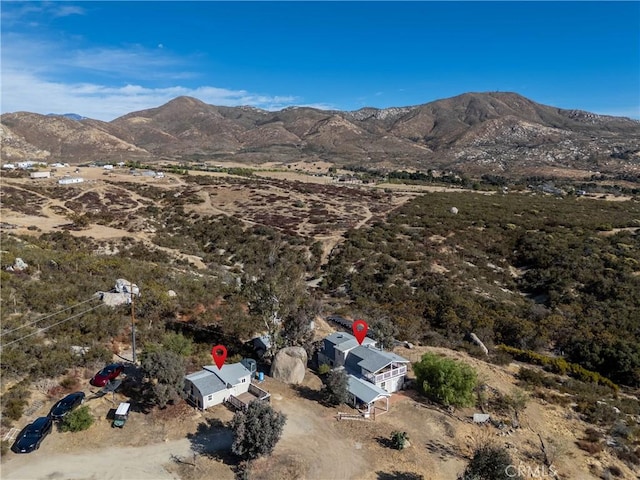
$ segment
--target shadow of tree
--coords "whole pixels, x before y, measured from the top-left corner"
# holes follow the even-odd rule
[[[389,448],[393,448],[393,444],[390,438],[382,437],[376,437],[375,439],[382,447]]]
[[[443,460],[449,457],[460,458],[466,458],[456,447],[439,442],[431,441],[426,444],[427,450],[432,453],[439,456]]]
[[[327,406],[324,397],[322,390],[316,390],[303,385],[295,385],[294,389],[302,398],[320,403],[325,406]]]
[[[423,475],[411,472],[402,472],[398,471],[388,472],[383,472],[380,471],[376,472],[378,480],[425,480]]]
[[[206,421],[199,424],[195,433],[188,434],[187,437],[191,444],[192,450],[198,454],[205,455],[219,460],[228,465],[237,465],[240,459],[230,451],[233,441],[233,433],[224,423],[217,419],[206,419]]]

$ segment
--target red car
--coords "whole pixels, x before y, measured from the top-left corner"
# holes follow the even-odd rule
[[[101,370],[92,377],[90,381],[90,384],[97,387],[103,387],[109,382],[117,378],[124,370],[124,365],[115,363],[108,365]]]

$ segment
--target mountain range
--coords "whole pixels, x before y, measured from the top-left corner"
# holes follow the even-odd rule
[[[340,166],[379,168],[449,169],[474,173],[531,173],[548,168],[578,169],[605,172],[622,172],[640,170],[640,121],[627,118],[599,115],[579,110],[568,110],[540,104],[515,93],[503,92],[469,93],[416,106],[380,109],[367,107],[356,111],[321,110],[305,107],[291,107],[278,111],[267,111],[251,107],[227,107],[210,105],[192,97],[178,97],[159,107],[130,113],[108,122],[72,115],[44,115],[26,112],[7,113],[0,116],[0,133],[3,161],[11,161],[34,159],[75,163],[118,160],[231,161],[252,164],[269,162],[328,161]]]

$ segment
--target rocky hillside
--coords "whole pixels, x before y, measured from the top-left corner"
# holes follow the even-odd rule
[[[632,171],[640,167],[640,122],[626,118],[603,116],[576,110],[565,110],[536,103],[515,93],[492,92],[488,93],[470,93],[417,106],[385,109],[365,108],[352,112],[332,111],[295,107],[273,112],[247,107],[220,107],[206,104],[194,98],[179,97],[160,107],[127,114],[110,122],[102,122],[89,119],[73,120],[64,116],[46,116],[23,112],[1,115],[3,151],[11,141],[12,149],[4,151],[7,159],[24,157],[29,148],[49,152],[50,157],[72,162],[100,158],[151,159],[160,157],[187,160],[230,160],[255,163],[270,161],[326,160],[342,165],[396,168],[450,168],[473,173],[518,173],[544,167],[555,167],[607,171]],[[23,142],[25,151],[19,150],[16,138]]]

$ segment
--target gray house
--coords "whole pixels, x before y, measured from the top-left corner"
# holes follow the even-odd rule
[[[376,342],[369,337],[365,338],[360,346],[353,335],[343,332],[335,332],[324,339],[322,348],[319,354],[319,364],[329,364],[332,368],[344,367],[349,374],[367,381],[388,392],[392,393],[402,389],[407,371],[408,360],[392,352],[382,350],[376,347]]]
[[[185,376],[185,384],[184,389],[187,395],[188,401],[201,410],[217,405],[226,401],[232,396],[238,397],[244,393],[248,392],[251,381],[251,372],[246,366],[241,363],[225,365],[219,370],[215,365],[204,366],[203,370]]]
[[[367,405],[367,414],[378,400],[386,399],[386,410],[388,410],[388,399],[393,393],[402,389],[406,377],[408,360],[392,352],[382,350],[376,347],[376,341],[366,336],[360,346],[354,336],[345,332],[335,332],[324,339],[322,348],[318,355],[319,363],[329,365],[333,368],[344,368],[349,375],[349,390],[354,406]]]

